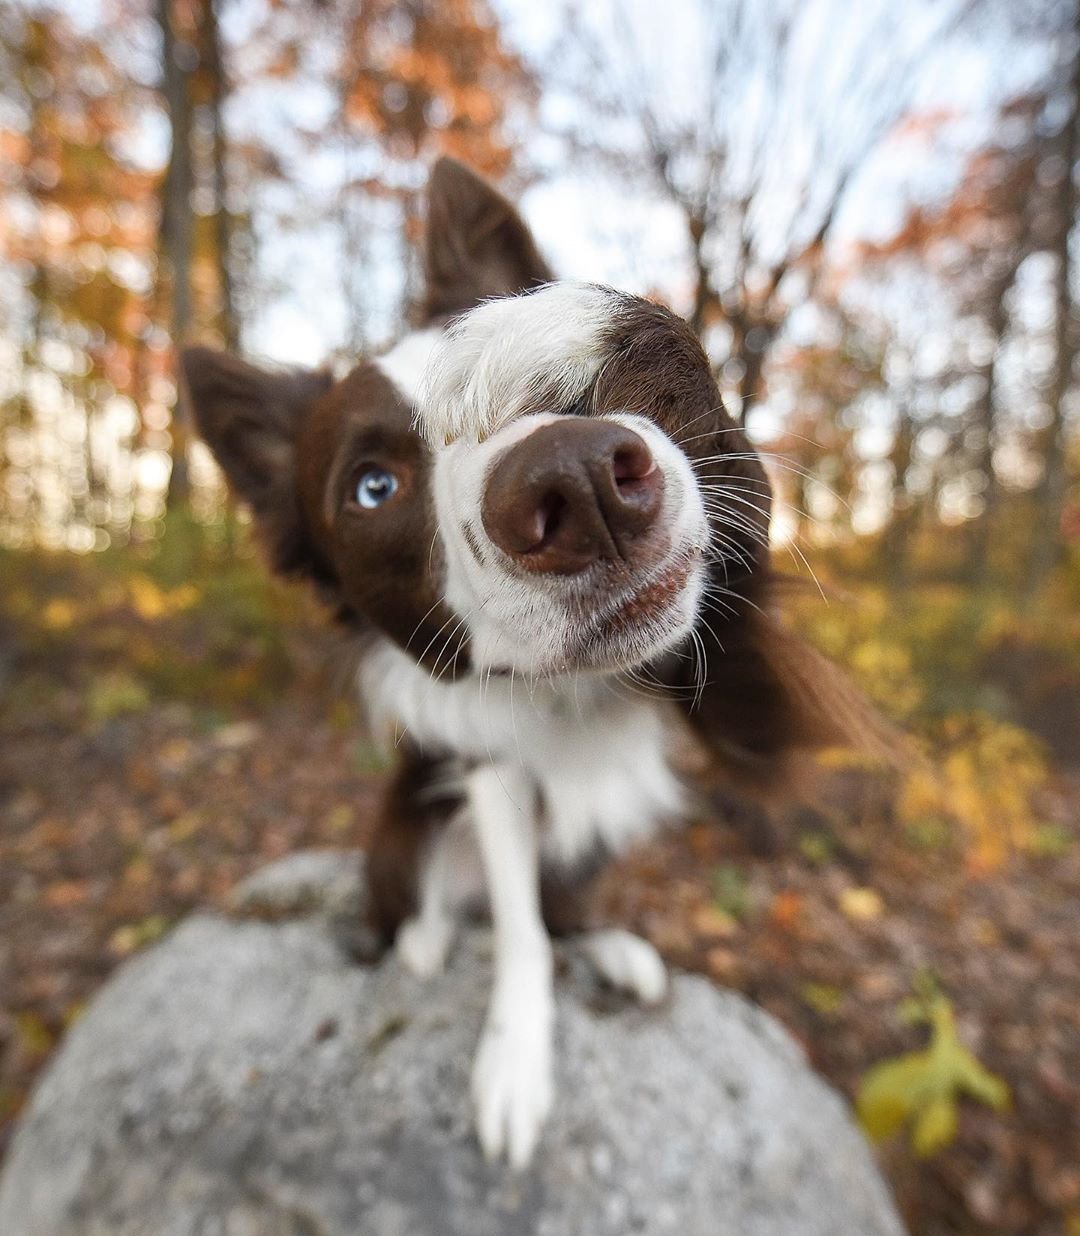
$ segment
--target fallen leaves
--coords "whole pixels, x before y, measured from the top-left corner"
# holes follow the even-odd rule
[[[881,917],[885,908],[882,897],[876,890],[866,887],[848,887],[841,892],[838,901],[841,911],[850,919],[857,922],[868,922]]]
[[[107,945],[110,952],[118,958],[123,958],[161,938],[171,926],[171,920],[164,915],[152,914],[136,923],[120,925],[110,936]]]
[[[1009,1104],[1009,1090],[1003,1080],[990,1073],[958,1039],[952,1006],[944,996],[936,995],[925,1012],[931,1028],[931,1041],[928,1047],[876,1065],[867,1074],[859,1088],[856,1107],[861,1123],[873,1140],[882,1141],[907,1126],[911,1147],[919,1157],[929,1157],[950,1144],[956,1136],[958,1120],[958,1100],[965,1095],[999,1112]]]
[[[43,898],[45,904],[51,907],[60,909],[73,906],[80,905],[86,901],[90,894],[90,882],[86,880],[60,880],[49,885],[44,891]]]
[[[146,618],[183,601],[184,563],[143,594],[142,615],[132,607],[124,573],[109,574],[98,562],[51,559],[46,569],[36,560],[0,594],[0,618],[15,626],[25,657],[0,705],[14,740],[0,745],[0,938],[4,943],[0,1021],[0,1136],[67,1020],[118,961],[147,946],[193,907],[222,905],[231,886],[270,856],[306,846],[363,845],[387,758],[359,729],[356,706],[325,684],[320,628],[286,610],[255,567],[239,563],[198,575],[199,601]],[[923,1148],[956,1137],[926,1165],[912,1165],[909,1139],[896,1137],[887,1154],[903,1163],[894,1180],[913,1230],[977,1231],[1057,1231],[1077,1207],[1075,1120],[1080,1072],[1080,965],[1075,948],[1075,907],[1080,894],[1075,792],[1060,793],[1020,776],[1027,796],[1010,799],[994,780],[1028,749],[964,724],[948,740],[960,757],[925,813],[892,819],[888,794],[862,792],[870,774],[833,754],[822,766],[829,783],[826,812],[789,820],[789,845],[768,860],[752,854],[736,831],[703,819],[636,855],[609,874],[606,914],[649,935],[673,963],[745,993],[781,1018],[832,1082],[853,1096],[869,1063],[896,1061],[911,1045],[892,1012],[911,984],[913,967],[929,963],[981,1031],[975,1064],[1008,1081],[1016,1112],[1005,1120],[962,1088],[909,1112],[900,1127]],[[1007,844],[981,880],[970,880],[965,864],[977,833],[957,817],[961,785],[1019,815],[1030,806],[1023,846]],[[899,1079],[919,1090],[926,1062]],[[860,622],[833,606],[830,622]],[[96,721],[85,704],[97,689]]]
[[[696,908],[691,914],[691,925],[696,934],[703,939],[728,939],[737,934],[739,930],[739,923],[733,916],[714,904],[706,903]]]

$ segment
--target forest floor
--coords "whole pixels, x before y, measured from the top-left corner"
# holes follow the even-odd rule
[[[297,848],[363,846],[386,765],[362,733],[335,641],[312,607],[267,581],[249,557],[233,561],[230,545],[194,549],[180,537],[177,546],[87,559],[10,553],[0,556],[0,1151],[36,1077],[72,1019],[116,966],[196,907],[221,906],[230,888],[255,867]],[[955,1137],[932,1156],[919,1158],[901,1133],[881,1146],[881,1159],[915,1236],[985,1232],[1077,1236],[1080,1219],[1080,773],[1066,744],[1048,764],[1021,743],[1020,780],[1031,791],[1021,802],[975,802],[950,813],[898,809],[880,779],[857,767],[826,767],[818,806],[784,818],[768,855],[735,820],[702,819],[635,854],[604,879],[603,899],[617,918],[648,935],[672,962],[741,991],[776,1015],[799,1040],[815,1067],[852,1098],[873,1065],[924,1046],[928,1032],[905,1017],[912,991],[932,987],[952,1001],[961,1040],[1012,1093],[1005,1111],[962,1100]],[[1076,687],[1075,666],[1053,660],[1051,740]],[[970,792],[962,724],[950,713],[954,793]],[[1006,743],[998,779],[1016,785]],[[925,673],[914,653],[900,671]],[[1008,700],[1008,674],[993,701]]]

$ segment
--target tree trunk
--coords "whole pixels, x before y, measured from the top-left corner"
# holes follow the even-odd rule
[[[177,42],[173,26],[171,0],[156,0],[156,15],[162,42],[162,90],[171,132],[170,156],[163,183],[159,253],[167,270],[172,340],[176,348],[182,347],[189,334],[192,319],[191,272],[193,245],[193,220],[191,208],[193,173],[191,135],[190,48]],[[190,432],[189,417],[183,392],[178,390],[172,423],[172,466],[167,499],[169,508],[187,503],[190,487],[187,454]]]
[[[1029,598],[1038,591],[1058,561],[1061,549],[1060,518],[1067,486],[1065,428],[1065,404],[1071,386],[1075,348],[1071,286],[1072,263],[1070,253],[1070,243],[1077,203],[1074,174],[1078,151],[1078,127],[1080,123],[1080,46],[1073,53],[1069,87],[1069,112],[1059,141],[1064,170],[1055,195],[1053,251],[1056,259],[1054,286],[1055,296],[1054,367],[1048,400],[1052,418],[1044,433],[1043,475],[1035,496],[1035,515],[1027,587]],[[1080,36],[1080,9],[1079,5],[1074,15],[1074,33]]]
[[[891,459],[894,474],[892,507],[883,540],[884,562],[889,587],[898,594],[908,583],[910,571],[910,542],[915,523],[912,495],[907,490],[906,479],[912,460],[915,437],[914,426],[906,407],[903,403],[899,410],[899,419]]]
[[[974,418],[980,433],[980,444],[975,466],[985,479],[983,510],[972,526],[968,578],[971,585],[984,590],[992,580],[991,549],[1000,493],[993,458],[996,441],[996,421],[997,367],[998,357],[1008,323],[1005,298],[1016,276],[1018,265],[1017,261],[1012,263],[1007,275],[988,291],[987,323],[991,336],[992,346],[989,358],[979,374],[983,381],[983,388],[974,411]]]
[[[240,327],[236,312],[232,271],[232,224],[228,203],[228,146],[223,114],[229,88],[222,52],[217,6],[218,0],[203,0],[200,15],[200,42],[210,86],[209,106],[212,134],[213,181],[215,204],[215,253],[217,262],[220,303],[219,321],[222,338],[227,350],[236,351],[239,346]]]

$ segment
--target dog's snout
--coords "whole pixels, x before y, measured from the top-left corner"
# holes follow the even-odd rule
[[[567,416],[533,431],[499,458],[487,480],[481,511],[483,525],[491,540],[528,570],[558,574],[577,574],[601,559],[627,558],[635,541],[654,525],[663,499],[663,475],[643,437],[628,428],[609,421]]]

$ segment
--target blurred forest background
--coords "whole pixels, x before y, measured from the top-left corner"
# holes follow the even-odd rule
[[[1080,155],[1080,9],[1075,0],[866,0],[688,0],[658,7],[643,0],[122,0],[0,0],[0,1130],[7,1129],[61,1032],[110,969],[197,904],[216,904],[250,867],[298,846],[362,843],[383,766],[361,731],[314,602],[265,578],[207,454],[192,438],[173,375],[176,344],[199,339],[290,363],[345,362],[390,342],[418,289],[422,191],[432,156],[451,152],[497,180],[518,200],[558,270],[666,299],[702,333],[729,407],[767,453],[778,492],[777,553],[822,582],[794,617],[926,746],[931,762],[897,783],[847,761],[824,761],[821,803],[749,829],[736,805],[627,863],[608,899],[672,958],[746,992],[784,1019],[822,1070],[856,1099],[915,1233],[1080,1233],[1080,434],[1077,165]]]

